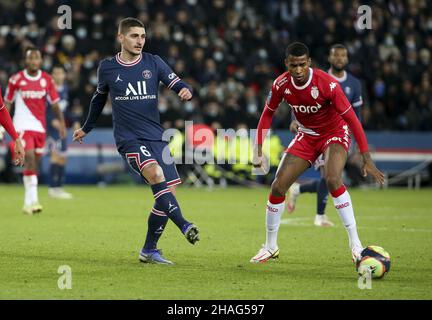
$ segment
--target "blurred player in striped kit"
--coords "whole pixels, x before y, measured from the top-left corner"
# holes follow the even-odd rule
[[[23,138],[25,153],[25,165],[23,173],[23,177],[25,192],[23,212],[30,215],[42,212],[42,206],[39,202],[38,193],[38,175],[40,159],[44,152],[46,139],[46,106],[48,101],[59,122],[59,134],[62,138],[66,137],[66,130],[63,115],[58,105],[59,99],[54,83],[50,75],[40,69],[42,64],[42,55],[40,50],[36,48],[28,48],[25,52],[25,62],[26,68],[10,77],[5,97],[5,104],[9,111],[13,102],[15,103],[14,124],[18,133]]]

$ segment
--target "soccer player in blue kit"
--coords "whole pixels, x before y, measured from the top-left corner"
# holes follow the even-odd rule
[[[73,197],[71,193],[66,192],[63,188],[65,177],[65,167],[67,156],[67,138],[60,138],[58,131],[60,125],[58,120],[53,112],[50,108],[47,108],[46,116],[47,130],[47,144],[50,155],[49,186],[48,191],[49,196],[60,199],[72,199]],[[80,127],[79,119],[71,113],[69,106],[69,87],[66,81],[66,73],[62,65],[55,65],[52,70],[52,76],[54,84],[60,98],[59,107],[62,112],[67,123],[71,124],[72,128],[76,129]]]
[[[360,108],[363,103],[361,84],[359,80],[344,69],[348,63],[348,51],[346,47],[341,44],[336,44],[331,47],[329,54],[329,58],[330,68],[327,72],[331,75],[338,81],[359,120],[361,119],[361,115]],[[315,225],[321,227],[331,227],[335,225],[330,221],[325,213],[325,209],[328,197],[328,189],[326,181],[324,177],[324,158],[322,154],[316,161],[314,165],[316,169],[320,171],[321,177],[319,180],[315,180],[309,183],[303,184],[294,183],[289,189],[287,201],[287,210],[290,214],[295,210],[296,200],[300,194],[308,192],[317,192],[317,211],[314,222]],[[298,125],[296,120],[293,120],[290,125],[290,131],[297,132]],[[355,143],[352,143],[349,152],[349,156],[352,156],[356,151]]]
[[[145,243],[139,255],[139,261],[146,263],[173,264],[163,256],[161,250],[157,249],[157,243],[169,219],[175,223],[190,243],[195,244],[199,239],[197,226],[184,218],[179,205],[175,197],[175,186],[181,182],[175,166],[174,161],[169,152],[168,143],[162,140],[163,128],[160,123],[160,115],[158,109],[158,90],[160,81],[177,93],[181,100],[186,101],[192,98],[191,88],[179,78],[159,56],[142,52],[145,42],[146,35],[143,23],[136,18],[126,18],[120,21],[117,38],[121,45],[121,51],[116,56],[102,60],[99,65],[98,72],[98,85],[90,103],[89,113],[85,124],[73,133],[73,140],[81,143],[83,138],[93,129],[107,99],[109,92],[113,108],[113,130],[118,151],[134,171],[141,175],[151,187],[155,201],[148,220],[148,230]]]

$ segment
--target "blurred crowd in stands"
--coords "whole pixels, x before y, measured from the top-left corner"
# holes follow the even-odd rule
[[[348,69],[363,82],[363,96],[362,123],[367,130],[432,130],[432,0],[376,0],[372,1],[310,0],[118,0],[1,0],[0,5],[0,86],[5,89],[9,75],[22,68],[22,51],[31,44],[42,49],[44,56],[44,69],[48,71],[58,62],[67,69],[72,112],[85,118],[89,102],[97,82],[96,69],[101,58],[113,55],[119,50],[116,40],[117,24],[121,18],[132,16],[141,19],[146,26],[147,38],[144,50],[159,55],[170,64],[176,73],[193,86],[195,96],[192,101],[183,103],[170,91],[162,88],[159,107],[165,127],[182,128],[184,119],[205,123],[215,128],[256,127],[273,78],[284,71],[284,50],[289,43],[296,40],[304,42],[309,46],[314,66],[327,70],[329,66],[327,60],[329,47],[337,42],[347,46],[350,59]],[[372,8],[372,30],[360,30],[356,23],[358,6],[365,4]],[[64,4],[72,7],[72,30],[58,30],[58,7]],[[273,123],[274,129],[288,129],[290,121],[290,109],[286,105],[279,108]],[[98,126],[111,126],[111,109],[108,103]]]

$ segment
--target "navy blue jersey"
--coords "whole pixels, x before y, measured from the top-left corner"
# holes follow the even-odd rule
[[[339,83],[348,100],[352,105],[357,116],[360,120],[360,107],[363,103],[362,96],[362,90],[360,81],[355,77],[349,73],[345,71],[343,77],[339,78],[333,75],[329,70],[329,74],[333,76]]]
[[[63,113],[65,118],[65,120],[67,120],[67,116],[69,103],[69,90],[68,86],[65,84],[59,87],[55,86],[60,99],[58,103],[60,109]],[[58,130],[53,127],[52,124],[52,120],[56,119],[56,117],[51,107],[47,107],[46,116],[47,131],[47,135],[56,138],[54,139],[59,139],[60,137]]]
[[[161,82],[177,93],[185,87],[191,90],[172,70],[159,56],[143,52],[135,62],[127,63],[120,60],[120,53],[113,57],[102,60],[98,69],[98,84],[96,92],[92,100],[88,118],[82,129],[87,133],[92,130],[106,100],[108,92],[112,103],[114,136],[118,147],[132,140],[162,141],[163,128],[160,123],[160,116],[158,108],[158,97],[159,83]]]

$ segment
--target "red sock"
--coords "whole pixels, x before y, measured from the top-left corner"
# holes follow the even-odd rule
[[[346,190],[346,187],[342,184],[340,187],[335,190],[330,192],[333,198],[336,198],[343,194]]]
[[[269,197],[269,202],[273,204],[279,204],[284,202],[285,200],[285,196],[280,197],[276,196],[274,196],[270,194]]]

